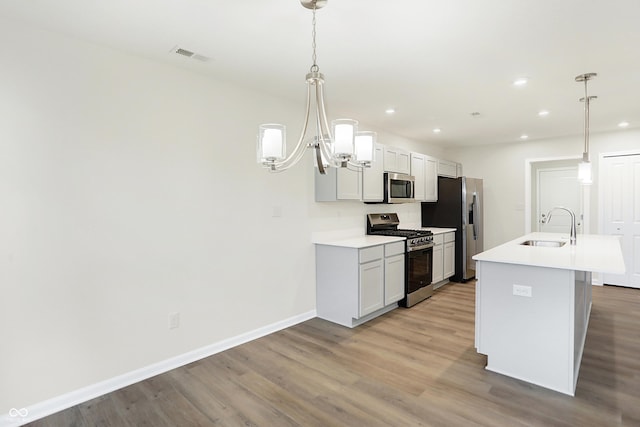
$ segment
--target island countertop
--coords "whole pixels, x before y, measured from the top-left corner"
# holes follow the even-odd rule
[[[589,235],[581,234],[577,236],[577,245],[570,245],[568,235],[563,233],[551,233],[533,232],[473,256],[475,261],[483,261],[525,265],[581,271],[596,272],[615,274],[625,274],[625,268],[624,261],[620,245],[619,237],[607,235]],[[528,240],[563,241],[567,243],[560,247],[527,246],[520,243]]]

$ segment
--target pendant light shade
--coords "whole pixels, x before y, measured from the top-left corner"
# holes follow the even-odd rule
[[[592,178],[591,161],[582,159],[584,160],[578,164],[578,179],[580,183],[584,185],[588,185],[592,184]]]
[[[262,163],[264,162],[279,161],[285,158],[286,154],[286,128],[284,125],[276,124],[264,124],[259,126],[258,147],[258,162]]]
[[[355,134],[355,155],[356,161],[363,163],[370,163],[374,161],[374,157],[373,157],[376,140],[376,133],[369,131],[362,131]]]

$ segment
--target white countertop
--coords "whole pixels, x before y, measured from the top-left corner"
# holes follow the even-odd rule
[[[318,237],[313,239],[312,243],[322,245],[335,246],[360,249],[363,248],[401,241],[405,241],[404,237],[369,235],[362,235],[360,236],[355,236],[343,238],[326,238]]]
[[[581,234],[577,236],[577,244],[573,246],[569,244],[569,236],[565,233],[544,233],[537,232],[528,234],[481,253],[473,256],[473,260],[537,266],[542,267],[617,274],[625,274],[624,260],[621,249],[619,237],[606,235],[585,235]],[[539,247],[520,245],[527,240],[538,240],[567,241],[563,247]]]

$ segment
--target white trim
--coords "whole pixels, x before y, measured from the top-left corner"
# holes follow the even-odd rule
[[[265,326],[243,334],[220,341],[209,345],[153,364],[85,387],[50,399],[19,410],[27,413],[26,417],[11,416],[7,414],[0,416],[0,426],[20,426],[63,410],[146,379],[199,360],[297,324],[317,316],[316,309]],[[14,414],[17,408],[13,408]]]

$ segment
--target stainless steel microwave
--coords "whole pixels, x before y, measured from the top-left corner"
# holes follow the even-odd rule
[[[394,173],[384,173],[384,198],[383,203],[398,203],[415,202],[415,179],[413,176],[409,175]]]

